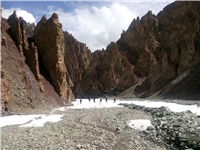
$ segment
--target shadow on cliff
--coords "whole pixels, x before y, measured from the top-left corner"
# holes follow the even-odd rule
[[[42,57],[39,53],[38,55],[39,65],[40,74],[43,76],[41,80],[43,85],[44,85],[44,89],[47,96],[48,97],[53,97],[60,106],[62,106],[65,104],[62,102],[66,101],[60,97],[59,96],[55,91],[55,89],[52,85],[51,83],[52,83],[51,77],[43,62]]]

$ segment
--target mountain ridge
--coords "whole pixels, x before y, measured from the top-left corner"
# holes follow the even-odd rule
[[[127,30],[122,33],[120,38],[117,42],[112,42],[107,46],[106,50],[91,52],[85,44],[78,41],[70,34],[66,31],[62,31],[62,25],[59,21],[59,16],[55,13],[48,19],[44,15],[36,26],[26,23],[22,17],[18,18],[15,11],[7,20],[2,17],[1,28],[1,42],[2,54],[1,61],[3,62],[1,79],[2,87],[2,110],[8,110],[14,108],[20,109],[30,107],[34,108],[39,107],[42,98],[50,103],[61,105],[69,105],[71,101],[77,98],[90,98],[110,96],[121,97],[131,97],[146,98],[153,95],[173,98],[171,90],[180,91],[179,82],[188,83],[188,76],[192,76],[192,73],[186,73],[189,69],[192,70],[199,68],[194,66],[200,62],[200,35],[199,31],[200,19],[200,2],[175,2],[165,7],[157,16],[150,11],[140,19],[139,17],[133,20]],[[17,89],[16,85],[13,85],[15,81],[26,88]],[[199,82],[196,82],[194,92],[199,92]],[[199,95],[194,93],[193,99],[200,99]],[[19,97],[19,104],[14,102],[16,97]],[[18,75],[9,75],[13,71],[18,73]],[[29,91],[35,87],[39,88],[33,92]],[[170,85],[175,79],[177,84]],[[195,73],[195,77],[198,81],[198,73]],[[185,72],[185,76],[177,80]],[[49,95],[48,101],[44,98]],[[23,103],[27,103],[27,106],[23,106]],[[9,59],[15,60],[10,63]],[[8,79],[10,86],[6,83]],[[22,102],[24,98],[27,102]],[[10,67],[14,69],[11,72]],[[16,91],[22,95],[16,94]]]

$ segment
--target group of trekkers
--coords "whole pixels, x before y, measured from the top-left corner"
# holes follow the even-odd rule
[[[94,97],[93,102],[96,103],[96,99]],[[99,102],[101,103],[102,102],[102,98],[101,97]],[[105,100],[107,104],[108,99],[106,97]],[[80,104],[82,104],[82,99],[80,99]],[[91,100],[89,97],[89,100],[88,98],[90,104]],[[116,100],[114,97],[114,102],[115,104]]]

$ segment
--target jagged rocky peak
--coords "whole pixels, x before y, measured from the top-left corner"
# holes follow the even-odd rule
[[[9,16],[9,19],[8,17],[7,21],[9,24],[11,26],[15,23],[13,22],[18,20],[18,18],[16,14],[16,10],[14,10],[13,14]]]
[[[44,68],[39,68],[34,64],[30,64],[37,75],[40,70],[45,70],[49,77],[49,82],[52,84],[59,95],[68,99],[73,98],[73,92],[76,97],[101,96],[107,94],[119,94],[125,90],[133,86],[134,88],[132,92],[139,97],[147,97],[162,89],[167,84],[173,80],[179,75],[183,73],[200,61],[200,44],[199,23],[200,19],[199,10],[200,6],[200,2],[174,2],[165,8],[157,16],[152,13],[152,11],[148,11],[142,18],[136,17],[131,23],[128,29],[122,33],[121,37],[116,43],[112,42],[107,46],[106,50],[98,50],[92,53],[85,44],[78,41],[70,34],[66,31],[62,32],[62,25],[59,21],[59,16],[55,12],[48,20],[44,14],[34,30],[33,38],[30,38],[33,35],[27,33],[26,24],[21,17],[18,19],[15,11],[8,20],[12,30],[11,36],[15,42],[20,52],[24,53],[28,55],[34,55],[33,59],[27,59],[27,61],[36,62],[37,57]],[[28,52],[25,39],[29,36],[29,43]]]
[[[45,19],[47,18],[43,16],[39,23],[37,24],[33,37],[35,43],[37,47],[43,63],[46,68],[47,72],[50,76],[50,81],[51,83],[54,87],[56,91],[60,96],[64,98],[73,99],[74,97],[70,87],[71,83],[71,78],[67,75],[69,74],[66,68],[65,61],[64,62],[65,46],[65,37],[62,30],[62,26],[58,19],[58,15],[54,13],[48,20]]]
[[[14,10],[13,14],[9,16],[8,20],[13,20],[18,18],[16,12],[16,10]]]
[[[58,26],[59,24],[60,28],[61,28],[62,28],[62,24],[59,22],[59,18],[57,13],[53,13],[52,16],[46,21],[52,21]],[[61,30],[62,30],[63,29],[61,29]]]
[[[43,92],[43,86],[41,82],[41,78],[40,76],[39,69],[38,56],[37,47],[35,47],[34,43],[30,41],[32,41],[31,37],[32,37],[34,29],[35,29],[35,25],[34,23],[32,24],[28,23],[21,17],[18,18],[16,14],[16,11],[14,11],[14,13],[9,17],[8,22],[10,26],[8,32],[18,48],[19,52],[20,52],[21,56],[25,56],[26,60],[26,62],[33,72],[38,82],[40,83],[41,89]],[[28,40],[28,36],[29,37],[29,43]]]
[[[58,19],[58,14],[57,13],[53,13],[51,17],[55,19]]]
[[[112,92],[119,84],[124,86],[122,87],[124,88],[118,88],[119,90],[130,87],[130,83],[137,82],[137,78],[134,74],[133,70],[133,66],[130,64],[125,56],[119,52],[116,42],[112,42],[107,46],[106,50],[102,51],[98,50],[93,53],[92,54],[92,59],[88,67],[83,74],[82,80],[77,85],[74,93],[76,97],[97,97]],[[126,67],[126,65],[130,65],[130,67]],[[124,82],[125,80],[130,82]]]
[[[20,21],[17,16],[16,13],[16,12],[15,10],[11,16],[9,16],[8,20],[7,20],[10,26],[9,30],[8,31],[9,34],[15,43],[18,48],[19,51],[22,56],[23,56],[23,44],[22,33],[21,29],[22,30],[20,25]]]
[[[146,71],[147,79],[142,85],[137,87],[136,91],[143,94],[144,97],[148,96],[163,88],[163,86],[183,73],[188,69],[200,61],[199,52],[199,15],[199,11],[200,7],[199,3],[193,2],[174,2],[166,7],[165,9],[156,16],[152,15],[148,13],[141,19],[141,23],[146,24],[144,31],[145,35],[149,36],[146,42],[142,42],[142,37],[137,36],[141,42],[138,41],[140,45],[147,44],[147,48],[151,53],[148,52],[153,59],[146,59],[149,57],[143,57],[140,55],[135,68],[136,72],[138,69],[138,63],[143,59],[149,60],[140,64],[139,67],[141,73],[142,66],[147,65],[149,61],[155,59]],[[134,53],[137,49],[135,46]],[[151,23],[153,18],[153,24]]]
[[[32,23],[28,23],[21,17],[19,17],[19,21],[20,21],[21,28],[25,28],[24,29],[26,33],[25,33],[27,37],[32,37],[33,35],[33,34],[35,27],[35,23],[34,22]]]
[[[69,75],[73,83],[73,87],[75,87],[77,83],[78,82],[82,79],[82,75],[85,70],[86,70],[89,65],[90,62],[92,58],[92,56],[91,52],[86,45],[86,44],[80,42],[75,39],[72,34],[70,34],[66,31],[62,33],[64,33],[65,41],[65,62],[67,69],[69,73]]]
[[[147,14],[141,18],[141,23],[145,26],[149,27],[154,26],[156,25],[157,27],[156,19],[157,20],[155,15],[153,15],[152,11],[149,10]]]
[[[46,21],[47,20],[46,15],[43,15],[43,16],[40,21]]]
[[[33,22],[32,24],[28,23],[21,17],[18,18],[16,14],[16,12],[15,10],[11,16],[9,16],[8,20],[7,20],[10,26],[9,30],[8,31],[8,32],[13,40],[15,41],[16,45],[18,48],[21,54],[22,56],[23,54],[26,50],[28,46],[27,37],[32,37],[34,29],[35,29],[35,25]]]
[[[165,85],[169,82],[200,61],[199,52],[199,37],[200,39],[199,30],[199,23],[200,17],[199,13],[200,6],[199,2],[174,2],[166,7],[165,9],[156,16],[150,11],[146,12],[148,13],[140,19],[134,19],[130,25],[126,32],[123,33],[117,43],[119,51],[125,53],[130,63],[134,65],[134,71],[138,77],[147,77],[146,81],[142,85],[138,85],[135,91],[136,96],[139,92],[141,94],[137,96],[142,96],[147,97],[152,94],[161,89]]]

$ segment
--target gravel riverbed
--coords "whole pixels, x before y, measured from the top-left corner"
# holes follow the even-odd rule
[[[142,110],[138,110],[121,107],[117,108],[105,108],[93,109],[95,108],[87,109],[68,109],[64,111],[55,111],[54,114],[64,114],[61,121],[54,123],[48,122],[42,127],[19,127],[18,125],[6,126],[1,128],[1,150],[47,150],[74,150],[78,149],[87,150],[102,150],[106,149],[113,150],[126,150],[130,149],[141,150],[155,150],[176,149],[166,145],[164,141],[160,138],[157,138],[148,133],[144,131],[135,130],[129,127],[128,124],[130,120],[139,119],[151,119],[151,115],[149,115]]]
[[[22,115],[27,115],[34,114],[41,115],[41,117],[37,117],[33,120],[38,120],[43,119],[42,115],[50,116],[53,115],[62,115],[61,121],[55,123],[51,122],[47,122],[41,127],[20,127],[21,125],[2,126],[1,131],[1,149],[4,150],[73,150],[79,149],[86,150],[126,150],[130,149],[141,150],[166,150],[187,149],[187,147],[199,147],[199,142],[198,138],[200,137],[199,127],[200,123],[200,116],[197,116],[189,111],[182,113],[174,113],[164,107],[160,108],[152,108],[131,104],[124,104],[125,107],[117,107],[117,104],[125,101],[118,101],[115,103],[112,101],[100,103],[89,103],[87,99],[81,105],[78,99],[72,108],[56,109],[51,108],[42,110],[40,109],[34,109],[20,112],[16,111],[2,114],[7,115],[17,114]],[[141,120],[139,119],[150,120],[152,125],[147,128],[147,130],[139,130],[133,129],[137,125],[129,122],[132,120]],[[193,105],[199,105],[198,101],[178,101],[182,104]],[[165,100],[165,102],[171,103],[176,102],[176,100]],[[199,136],[195,139],[189,136],[197,135]],[[24,125],[34,122],[31,120]],[[132,124],[132,128],[128,125]],[[184,136],[186,132],[188,136]]]

